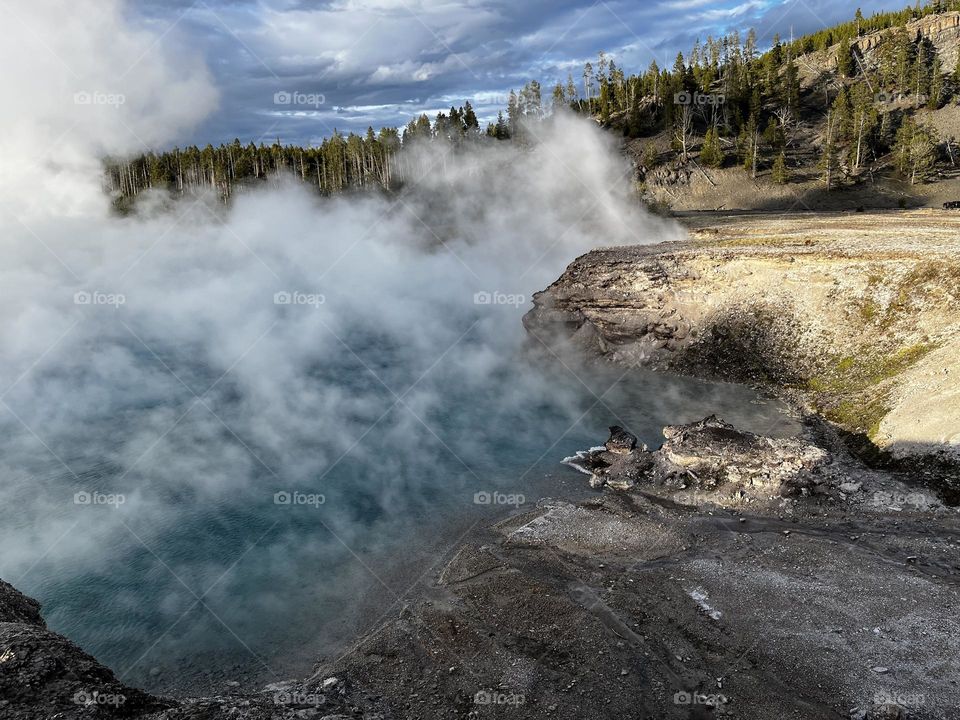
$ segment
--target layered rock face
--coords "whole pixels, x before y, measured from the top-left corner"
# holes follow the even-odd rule
[[[929,16],[907,23],[906,30],[912,41],[927,40],[933,45],[945,68],[955,68],[960,48],[960,12],[949,12]],[[876,61],[873,51],[878,47],[884,37],[891,30],[886,30],[865,35],[853,44],[868,61]]]
[[[523,320],[530,335],[548,345],[572,344],[580,350],[616,363],[644,365],[692,374],[757,383],[798,394],[847,431],[868,437],[876,446],[897,456],[960,459],[960,217],[935,210],[903,213],[753,216],[703,216],[691,221],[690,241],[595,250],[575,260],[558,280],[534,298],[534,307]]]

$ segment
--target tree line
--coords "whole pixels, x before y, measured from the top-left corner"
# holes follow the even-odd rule
[[[442,143],[451,148],[500,141],[524,144],[534,140],[536,124],[552,113],[567,111],[585,114],[633,139],[668,132],[678,161],[688,163],[697,148],[699,162],[719,168],[734,159],[753,175],[768,166],[776,183],[790,181],[787,154],[806,108],[802,108],[799,61],[806,52],[834,49],[837,79],[824,81],[820,111],[825,111],[819,165],[828,188],[842,175],[855,177],[882,154],[891,153],[896,167],[914,182],[924,179],[935,163],[939,141],[932,129],[916,123],[909,113],[885,107],[881,100],[908,97],[915,106],[941,107],[960,89],[960,66],[945,69],[929,41],[910,37],[903,26],[913,19],[960,8],[960,0],[936,0],[926,5],[864,17],[858,8],[852,21],[786,42],[775,36],[770,49],[760,52],[755,31],[697,40],[688,54],[678,53],[672,68],[660,68],[654,60],[643,72],[628,74],[602,51],[595,62],[586,62],[580,77],[555,83],[546,102],[538,80],[509,95],[507,107],[483,130],[469,101],[429,119],[424,113],[402,128],[367,129],[365,134],[335,132],[316,146],[240,143],[187,147],[106,162],[107,187],[122,198],[132,198],[148,188],[163,188],[181,193],[198,188],[212,188],[225,199],[243,187],[282,175],[292,176],[326,194],[365,189],[395,190],[418,171],[405,158],[409,149],[425,143]],[[857,37],[890,28],[876,50],[877,68],[869,71],[855,47]],[[643,163],[649,166],[658,163],[657,153],[647,152]]]

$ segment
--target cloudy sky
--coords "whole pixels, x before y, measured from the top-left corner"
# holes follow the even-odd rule
[[[678,50],[686,51],[696,38],[755,27],[762,47],[775,35],[801,34],[852,17],[856,5],[827,0],[197,0],[132,0],[133,20],[163,34],[164,44],[179,43],[183,52],[202,52],[221,90],[219,110],[181,141],[203,143],[233,139],[293,142],[315,142],[336,128],[345,131],[402,124],[421,111],[431,114],[469,99],[484,120],[505,104],[504,94],[534,77],[547,87],[571,73],[578,80],[583,64],[603,49],[628,71],[646,67],[652,59],[670,66]],[[865,0],[859,4],[865,14],[902,7],[905,0]]]

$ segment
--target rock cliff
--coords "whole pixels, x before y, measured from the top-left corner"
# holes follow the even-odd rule
[[[761,384],[802,399],[845,430],[895,459],[924,457],[937,480],[949,488],[957,476],[951,466],[960,456],[960,217],[938,211],[876,213],[700,216],[690,220],[689,241],[595,250],[575,260],[555,283],[534,297],[534,307],[523,319],[534,345],[570,344],[614,363],[647,365],[686,373]]]

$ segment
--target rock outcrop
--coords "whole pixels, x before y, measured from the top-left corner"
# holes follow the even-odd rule
[[[305,720],[309,718],[345,720],[373,720],[380,717],[359,712],[348,689],[343,683],[336,687],[319,681],[316,688],[308,690],[299,682],[273,688],[247,688],[230,697],[190,698],[160,698],[124,684],[114,673],[68,639],[48,629],[40,614],[40,604],[24,595],[9,584],[0,580],[0,719],[5,720],[88,720],[92,718],[151,720]]]
[[[0,717],[7,718],[125,718],[138,717],[172,705],[119,682],[113,673],[64,637],[49,631],[40,615],[40,604],[25,596],[7,583],[0,581]]]
[[[626,454],[631,452],[636,448],[638,440],[632,433],[619,426],[615,425],[610,427],[610,436],[604,445],[607,451],[613,453]]]
[[[949,466],[960,457],[960,262],[960,218],[942,212],[708,217],[692,221],[690,241],[595,250],[575,260],[555,283],[534,297],[534,308],[523,318],[528,333],[553,346],[572,345],[582,352],[624,365],[638,364],[685,373],[759,384],[799,396],[839,426],[897,458],[926,458],[935,464],[928,470],[948,485],[956,480]]]
[[[782,498],[806,498],[862,504],[883,505],[878,499],[910,496],[913,507],[929,510],[941,505],[934,494],[920,492],[882,473],[874,473],[849,460],[837,458],[809,437],[772,438],[741,431],[713,415],[697,422],[663,428],[664,442],[658,450],[648,451],[645,447],[611,450],[601,446],[566,459],[565,463],[590,475],[590,486],[621,491],[636,490],[655,494],[681,504],[760,508],[780,505]]]
[[[955,68],[960,51],[960,12],[947,12],[927,16],[908,23],[905,28],[908,35],[914,42],[922,40],[928,41],[936,51],[944,68]],[[889,29],[868,34],[860,38],[852,45],[872,67],[877,65],[878,59],[875,52],[885,36],[895,30]]]

